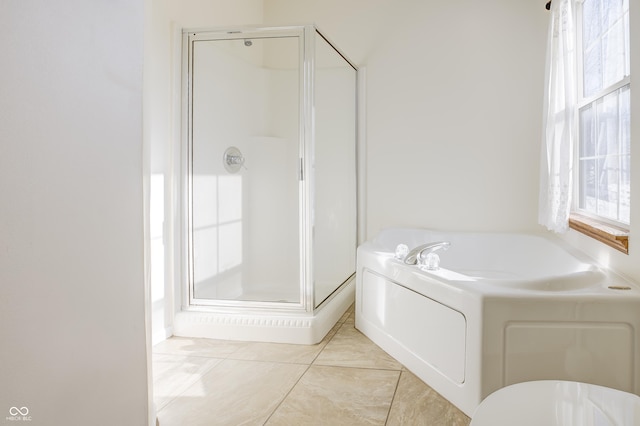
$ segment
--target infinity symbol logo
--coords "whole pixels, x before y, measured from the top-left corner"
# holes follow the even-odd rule
[[[10,415],[14,416],[19,415],[25,416],[28,415],[29,411],[30,410],[26,407],[22,407],[20,408],[13,406],[15,407],[11,407],[9,411]]]

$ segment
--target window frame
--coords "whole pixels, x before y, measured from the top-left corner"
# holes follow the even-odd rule
[[[575,36],[576,48],[576,64],[577,80],[575,125],[577,138],[574,151],[573,184],[573,195],[569,224],[571,228],[598,240],[625,253],[628,253],[628,239],[630,224],[592,213],[579,207],[581,181],[580,180],[580,146],[582,135],[580,123],[580,111],[590,106],[596,108],[599,101],[627,86],[631,89],[631,71],[629,67],[629,74],[620,80],[601,89],[596,93],[588,97],[584,97],[584,67],[583,44],[583,15],[584,1],[578,0],[575,14],[576,20],[576,32]],[[629,40],[629,34],[625,34],[626,40]],[[630,32],[629,25],[625,31]]]

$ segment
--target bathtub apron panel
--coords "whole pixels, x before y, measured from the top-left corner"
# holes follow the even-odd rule
[[[466,325],[465,317],[459,312],[380,276],[368,270],[363,270],[364,280],[369,284],[363,289],[362,298],[363,303],[362,315],[373,324],[386,330],[406,350],[454,383],[461,384],[465,381]]]

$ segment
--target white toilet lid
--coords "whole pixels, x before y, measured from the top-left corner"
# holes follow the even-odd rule
[[[576,382],[548,380],[519,383],[505,387],[489,395],[475,410],[470,426],[585,426],[640,426],[640,396],[606,387]]]

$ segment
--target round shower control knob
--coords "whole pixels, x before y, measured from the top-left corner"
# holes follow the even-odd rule
[[[240,168],[244,166],[245,159],[242,154],[238,148],[232,146],[226,149],[223,155],[223,164],[226,170],[230,173],[236,174],[240,169]]]

